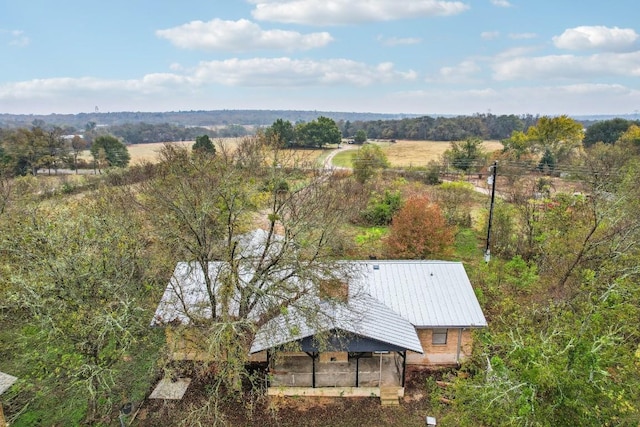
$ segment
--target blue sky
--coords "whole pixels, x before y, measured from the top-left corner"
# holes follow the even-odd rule
[[[495,114],[633,114],[640,110],[640,25],[637,0],[596,1],[592,0],[465,0],[457,1],[409,0],[113,0],[102,2],[82,0],[0,0],[0,113],[63,113],[136,111],[216,110],[223,109],[273,109],[426,114],[470,114],[491,112]]]

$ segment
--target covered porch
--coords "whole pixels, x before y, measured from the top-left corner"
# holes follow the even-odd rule
[[[319,357],[323,354],[311,352],[307,353],[296,353],[289,355],[283,355],[278,362],[269,366],[269,387],[308,387],[312,388],[341,387],[355,387],[378,388],[382,386],[388,386],[403,387],[404,367],[404,355],[390,352],[379,353],[367,352],[357,353],[329,352],[329,360]]]
[[[268,396],[313,396],[336,397],[380,397],[383,404],[398,404],[398,398],[404,395],[407,349],[398,345],[380,341],[366,336],[347,334],[341,330],[332,330],[326,351],[321,351],[316,347],[314,337],[305,337],[297,342],[302,351],[294,352],[276,352],[272,349],[267,352],[268,366]]]

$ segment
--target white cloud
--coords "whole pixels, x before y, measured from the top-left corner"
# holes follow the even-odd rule
[[[476,75],[481,71],[481,67],[473,60],[466,60],[452,67],[442,67],[439,71],[437,78],[427,78],[426,82],[449,83],[467,83],[472,81],[475,75]]]
[[[510,33],[509,36],[510,39],[517,40],[532,39],[538,37],[537,33],[532,33],[528,32],[526,33]]]
[[[469,9],[468,5],[460,1],[429,0],[280,0],[250,0],[255,6],[251,16],[259,20],[312,25],[340,25],[367,22],[390,21],[401,19],[437,16],[446,16],[459,14]]]
[[[617,54],[615,53],[605,53],[582,57],[573,55],[554,55],[535,57],[523,57],[497,61],[493,66],[495,80],[546,79],[563,79],[596,78],[611,76],[625,76],[640,77],[640,51],[635,52]]]
[[[436,89],[396,93],[394,99],[387,102],[388,106],[416,106],[410,111],[421,111],[418,106],[431,106],[431,113],[448,114],[472,114],[489,110],[496,114],[547,114],[551,115],[562,114],[618,114],[632,112],[640,102],[640,91],[616,84],[580,84],[578,85],[565,85],[523,86],[500,88],[488,87],[464,90]]]
[[[507,0],[490,0],[491,2],[494,6],[503,7],[510,7],[512,6],[510,2]]]
[[[574,50],[593,50],[591,49],[606,51],[625,51],[633,49],[637,47],[637,42],[640,36],[632,28],[623,29],[616,27],[611,28],[603,26],[581,26],[565,30],[560,36],[553,37],[553,41],[556,47],[563,49]]]
[[[322,61],[293,59],[284,57],[278,58],[229,59],[222,61],[201,62],[193,75],[194,79],[201,83],[215,83],[233,86],[265,86],[286,87],[328,85],[345,85],[366,86],[376,83],[388,83],[407,80],[415,80],[418,74],[411,70],[405,72],[397,71],[391,63],[383,63],[373,66],[363,63],[345,59],[333,59]]]
[[[230,59],[223,61],[202,62],[194,69],[178,73],[153,73],[147,74],[138,79],[118,80],[101,79],[90,77],[37,79],[0,85],[0,101],[4,102],[26,100],[47,100],[85,98],[91,99],[125,97],[130,100],[152,96],[166,97],[168,94],[181,93],[186,97],[194,93],[202,91],[204,86],[216,85],[253,88],[257,87],[274,88],[343,86],[348,85],[359,87],[403,81],[414,81],[418,77],[415,71],[397,71],[393,64],[388,62],[372,65],[345,59],[332,59],[324,61],[298,60],[284,57],[278,58]],[[173,70],[181,70],[181,67],[173,66]]]
[[[538,47],[530,46],[521,46],[507,49],[497,54],[491,61],[504,61],[505,59],[516,58],[529,54],[539,49]]]
[[[27,81],[5,84],[0,87],[0,99],[17,99],[46,98],[77,93],[105,93],[110,92],[146,94],[159,92],[168,87],[190,83],[189,77],[166,73],[147,74],[140,79],[118,80],[111,80],[88,77],[78,78],[59,78],[35,79]]]
[[[12,30],[0,29],[0,35],[8,35],[9,39],[7,43],[9,46],[20,47],[25,47],[29,45],[30,41],[29,37],[25,35],[24,31],[18,30]]]
[[[326,32],[303,34],[294,31],[274,30],[264,30],[258,25],[246,19],[241,19],[237,21],[228,21],[215,19],[207,22],[194,21],[172,28],[156,31],[157,36],[168,40],[176,46],[181,48],[238,52],[262,49],[275,49],[288,51],[299,50],[307,50],[325,46],[333,40],[330,34]]]
[[[380,35],[376,38],[382,45],[391,47],[401,45],[412,45],[421,43],[422,39],[418,38],[413,38],[385,37]]]
[[[500,34],[500,32],[498,31],[485,31],[480,34],[481,38],[485,40],[493,40],[499,38]]]

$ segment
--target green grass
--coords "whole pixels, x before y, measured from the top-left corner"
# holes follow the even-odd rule
[[[332,162],[333,166],[341,167],[352,168],[352,156],[355,150],[345,150],[335,155]]]
[[[459,230],[456,236],[454,245],[456,258],[458,258],[464,261],[472,262],[472,263],[482,259],[483,255],[477,233],[473,228],[464,228]]]

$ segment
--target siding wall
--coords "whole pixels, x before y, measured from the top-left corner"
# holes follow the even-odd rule
[[[407,364],[424,366],[455,365],[470,355],[472,347],[472,334],[470,329],[462,329],[461,334],[459,360],[457,359],[458,351],[458,335],[460,328],[449,328],[447,338],[447,343],[442,345],[432,345],[432,329],[418,329],[417,333],[425,354],[407,351]],[[170,356],[173,360],[188,360],[203,361],[207,359],[207,355],[205,349],[198,345],[199,341],[194,331],[184,330],[178,333],[168,326],[165,330]],[[330,363],[332,356],[338,362],[347,362],[347,352],[327,352],[320,354],[319,363]],[[250,356],[249,360],[255,362],[266,362],[266,352],[264,351]],[[300,352],[295,354],[308,357],[305,353]]]
[[[437,345],[432,344],[432,329],[418,329],[417,333],[423,348],[425,354],[421,354],[409,351],[407,353],[407,364],[412,365],[434,366],[443,365],[454,365],[471,354],[472,342],[471,330],[465,329],[461,330],[460,353],[460,360],[457,359],[458,349],[458,336],[460,329],[451,327],[448,331],[447,344]]]

